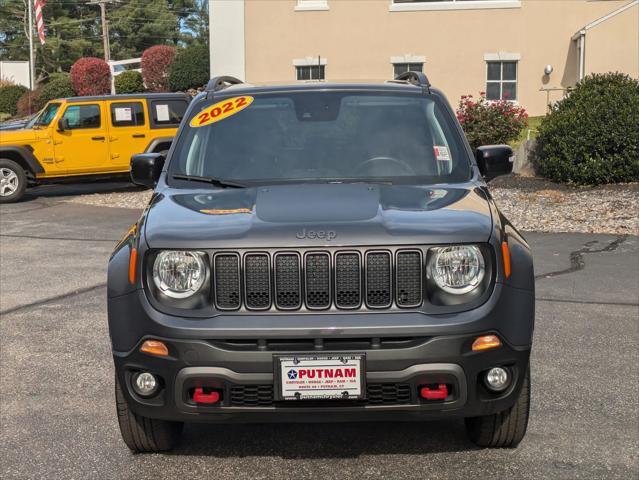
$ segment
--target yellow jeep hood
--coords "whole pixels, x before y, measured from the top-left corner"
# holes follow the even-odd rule
[[[21,129],[17,130],[12,130],[4,131],[0,130],[0,144],[21,144],[35,140],[36,140],[36,131],[31,129]]]

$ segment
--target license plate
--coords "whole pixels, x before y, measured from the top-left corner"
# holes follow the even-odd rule
[[[276,382],[280,384],[278,391],[280,400],[316,400],[359,399],[364,398],[364,364],[365,354],[349,354],[345,355],[333,354],[314,355],[304,354],[306,355],[276,356],[275,361]]]

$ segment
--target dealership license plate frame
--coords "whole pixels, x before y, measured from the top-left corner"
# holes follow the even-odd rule
[[[366,353],[330,353],[308,353],[281,355],[273,355],[273,362],[275,400],[280,401],[292,402],[299,401],[315,401],[317,402],[343,400],[349,401],[362,400],[366,398]],[[344,358],[350,361],[354,361],[359,362],[358,368],[359,370],[359,394],[344,396],[338,392],[344,392],[343,388],[336,391],[334,396],[327,396],[324,394],[320,397],[315,394],[286,395],[284,391],[283,376],[282,372],[283,368],[283,362],[293,362],[296,360],[300,363],[311,361],[318,361],[329,362],[328,366],[335,367],[340,366],[345,364],[340,360]],[[318,364],[307,365],[317,367]]]

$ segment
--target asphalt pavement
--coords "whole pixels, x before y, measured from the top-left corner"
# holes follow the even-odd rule
[[[242,425],[187,425],[181,446],[172,453],[157,455],[132,455],[120,439],[113,397],[113,376],[106,317],[106,264],[114,243],[140,215],[140,211],[64,203],[65,194],[77,192],[72,187],[32,197],[18,204],[0,206],[0,478],[9,479],[55,478],[60,479],[180,478],[253,479],[290,478],[420,478],[439,479],[476,478],[628,479],[639,477],[639,350],[639,237],[580,234],[525,234],[534,249],[537,277],[537,311],[532,363],[532,412],[527,436],[516,450],[477,449],[466,439],[463,422]]]

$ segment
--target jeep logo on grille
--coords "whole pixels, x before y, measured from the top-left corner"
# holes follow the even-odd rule
[[[336,232],[331,230],[326,231],[322,230],[308,230],[304,229],[296,234],[296,238],[301,239],[324,239],[330,241],[337,236]]]

